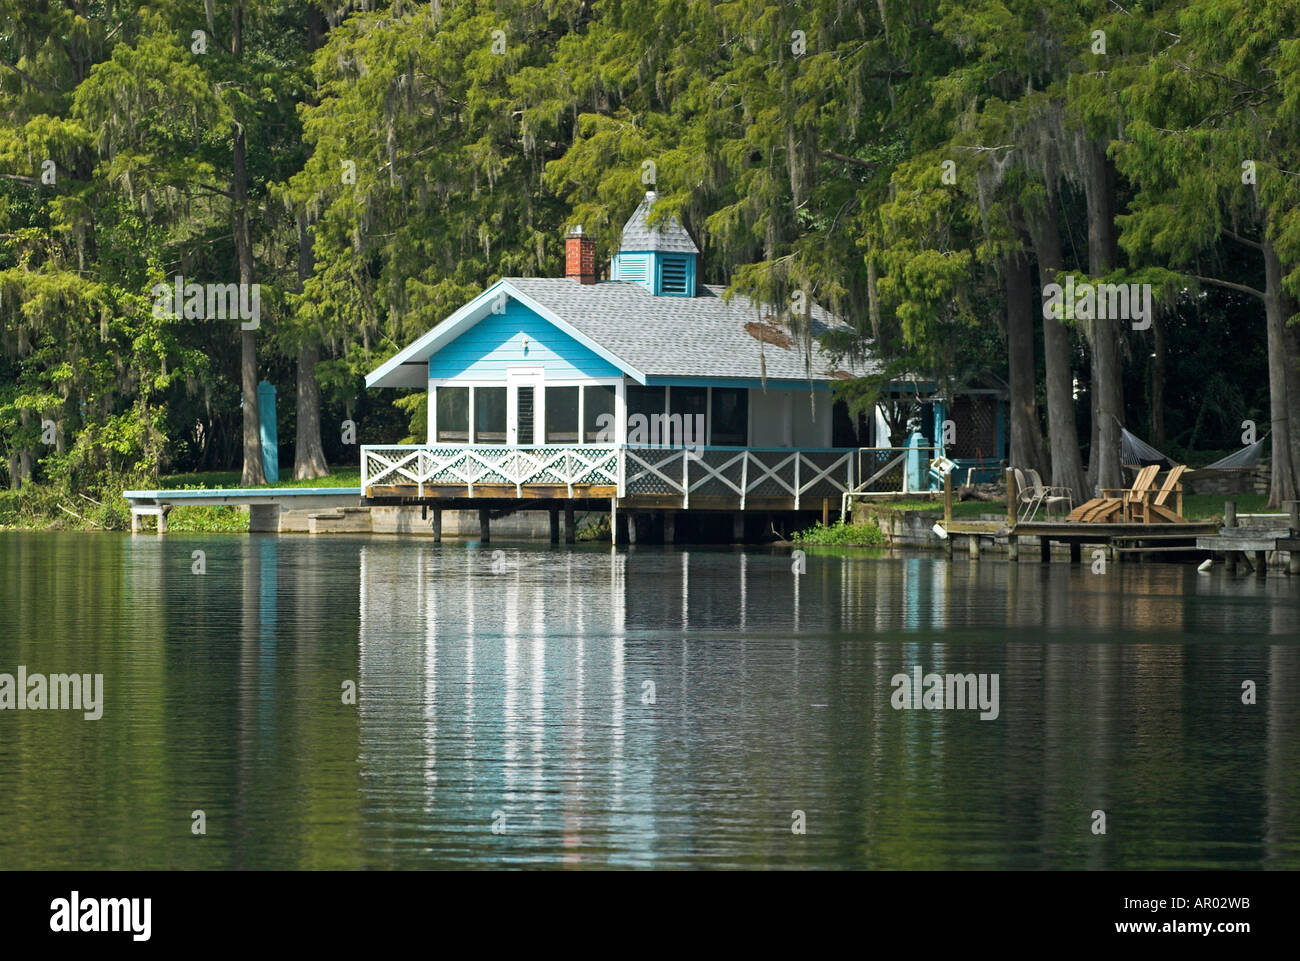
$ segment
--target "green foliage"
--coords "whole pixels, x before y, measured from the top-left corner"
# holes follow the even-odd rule
[[[425,438],[425,393],[364,399],[363,375],[502,276],[559,274],[564,226],[581,222],[606,257],[654,172],[655,218],[678,215],[703,246],[701,279],[755,299],[805,344],[812,328],[791,303],[795,291],[847,317],[854,331],[828,345],[838,357],[874,356],[881,374],[837,385],[837,396],[863,411],[882,399],[887,380],[916,374],[949,388],[1008,377],[1004,264],[1029,250],[1028,226],[1056,212],[1066,269],[1086,279],[1088,231],[1084,153],[1099,142],[1120,173],[1112,191],[1124,259],[1106,279],[1151,284],[1170,322],[1168,441],[1193,448],[1232,445],[1242,418],[1268,419],[1259,303],[1246,298],[1263,283],[1254,244],[1273,244],[1289,292],[1300,293],[1300,10],[1280,0],[1159,0],[1136,6],[1065,0],[1007,5],[1003,0],[727,0],[547,0],[455,0],[328,5],[292,0],[110,5],[0,3],[0,476],[50,488],[27,502],[7,496],[7,517],[67,517],[97,491],[178,472],[229,468],[240,455],[240,370],[236,325],[153,316],[152,287],[178,273],[203,281],[237,278],[235,152],[243,135],[254,278],[265,288],[258,361],[287,404],[300,346],[320,348],[317,376],[326,405],[349,416],[372,402],[369,437]],[[1150,334],[1123,336],[1128,420],[1147,418]],[[1087,325],[1077,327],[1070,366],[1088,397]],[[192,50],[194,28],[206,29],[207,52]],[[1255,163],[1257,184],[1243,183],[1243,161]]]
[[[826,527],[819,521],[813,527],[794,533],[791,538],[795,543],[820,546],[850,546],[879,547],[888,545],[887,537],[877,524],[873,522],[862,524],[854,524],[837,521]]]

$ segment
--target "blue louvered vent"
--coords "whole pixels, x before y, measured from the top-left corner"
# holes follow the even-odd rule
[[[615,279],[649,285],[649,257],[645,256],[620,255],[618,259],[618,271]]]
[[[663,295],[688,295],[688,268],[686,255],[660,255],[659,262],[660,269],[659,292]]]

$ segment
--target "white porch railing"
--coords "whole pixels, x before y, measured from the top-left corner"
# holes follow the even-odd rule
[[[465,486],[469,497],[474,497],[474,485],[514,485],[519,498],[525,485],[566,486],[571,497],[574,484],[620,486],[621,462],[619,449],[614,446],[560,445],[537,447],[518,447],[471,445],[403,445],[399,446],[363,446],[361,456],[361,485],[364,497],[371,486],[402,486],[414,484],[424,497],[424,486]]]
[[[682,497],[682,507],[689,508],[691,496],[734,496],[743,511],[751,497],[790,497],[796,510],[808,498],[836,498],[855,487],[860,455],[859,449],[810,449],[709,447],[682,448],[602,445],[493,446],[445,445],[362,446],[361,455],[361,486],[366,497],[373,486],[414,486],[419,496],[425,496],[425,487],[464,487],[467,497],[475,497],[475,485],[513,486],[519,498],[527,486],[565,486],[572,497],[575,485],[616,486],[618,498],[639,495],[669,495]]]

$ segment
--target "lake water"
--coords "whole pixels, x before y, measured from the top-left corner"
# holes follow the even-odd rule
[[[102,719],[86,721],[80,711],[0,710],[0,868],[415,868],[419,867],[1066,868],[1300,867],[1300,584],[1283,576],[1227,578],[1182,566],[1129,564],[1095,575],[1089,565],[808,552],[806,573],[794,574],[789,551],[435,544],[393,538],[0,533],[0,672],[103,674]],[[891,678],[922,672],[997,675],[998,716],[984,721],[977,710],[895,710]],[[1244,681],[1254,681],[1256,704],[1243,704]],[[192,573],[201,550],[207,573]]]

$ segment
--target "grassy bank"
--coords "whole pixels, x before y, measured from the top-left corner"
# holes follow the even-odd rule
[[[121,492],[131,489],[163,489],[167,490],[240,488],[240,471],[163,475],[157,483],[143,480],[102,484],[89,491],[74,491],[56,485],[28,484],[18,491],[0,490],[0,529],[43,530],[130,530],[130,509]],[[168,516],[170,530],[178,532],[247,532],[249,515],[238,507],[219,505],[175,506]],[[265,486],[300,488],[329,487],[360,487],[360,470],[354,466],[338,466],[326,477],[298,481],[283,477],[280,483]]]

